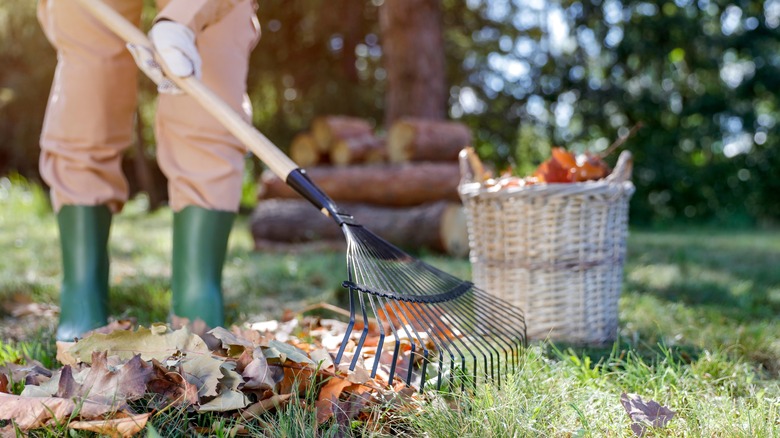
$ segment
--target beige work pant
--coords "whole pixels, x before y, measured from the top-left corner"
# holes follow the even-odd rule
[[[128,183],[121,169],[122,152],[133,142],[133,122],[137,99],[137,67],[122,41],[71,0],[40,0],[39,19],[46,35],[57,50],[58,62],[47,108],[41,140],[40,173],[50,187],[53,205],[56,212],[64,205],[107,205],[115,212],[119,212],[128,198]],[[218,210],[237,211],[240,200],[245,147],[189,96],[159,95],[156,120],[157,158],[161,169],[168,178],[171,209],[178,211],[189,205]],[[196,43],[203,60],[203,82],[238,112],[251,119],[251,107],[245,93],[249,54],[257,42],[259,35],[253,0],[245,0],[236,5],[228,14],[196,35]],[[140,20],[143,0],[103,0],[136,25]],[[158,0],[159,11],[169,0]]]

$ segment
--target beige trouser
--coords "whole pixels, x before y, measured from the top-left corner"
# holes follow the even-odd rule
[[[133,142],[133,120],[136,107],[138,70],[124,43],[71,0],[40,0],[39,19],[46,35],[57,50],[58,62],[46,113],[41,140],[40,170],[43,178],[49,185],[55,212],[65,205],[107,205],[117,213],[128,199],[128,183],[121,169],[122,152]],[[237,211],[240,199],[245,147],[189,96],[160,95],[158,105],[156,123],[157,155],[159,166],[168,179],[170,203],[175,212],[192,205],[209,209]],[[196,43],[203,60],[203,82],[238,112],[251,118],[251,108],[245,94],[249,55],[260,36],[252,0],[238,1],[228,13],[196,34]],[[103,0],[136,25],[140,22],[143,0]],[[170,0],[157,0],[158,10],[162,10]]]

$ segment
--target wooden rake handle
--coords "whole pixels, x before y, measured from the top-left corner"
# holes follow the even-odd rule
[[[270,168],[281,179],[286,180],[289,174],[299,167],[266,137],[243,119],[240,115],[196,78],[191,76],[184,78],[171,74],[155,51],[152,44],[143,32],[129,22],[120,14],[100,0],[76,0],[108,28],[127,43],[145,47],[150,49],[168,77],[180,88],[195,100]]]

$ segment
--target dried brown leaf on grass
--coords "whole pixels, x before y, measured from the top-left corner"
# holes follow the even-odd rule
[[[293,394],[288,393],[286,394],[275,394],[258,402],[251,405],[242,411],[240,415],[245,420],[250,420],[259,416],[273,409],[279,409],[288,403]]]
[[[9,382],[8,377],[4,374],[0,374],[0,393],[9,393]]]
[[[65,366],[60,377],[59,386],[56,396],[67,399],[72,399],[76,398],[104,405],[124,405],[129,401],[140,399],[146,394],[147,384],[153,375],[152,367],[145,362],[137,355],[114,370],[108,368],[107,353],[95,351],[92,355],[92,364],[82,382],[76,382],[70,366]]]
[[[4,374],[9,378],[11,382],[17,382],[24,381],[28,383],[37,381],[38,380],[44,380],[52,376],[52,371],[44,367],[40,362],[27,358],[25,360],[25,364],[8,363],[1,367],[0,368],[0,374]]]
[[[272,389],[281,381],[282,375],[273,373],[261,349],[254,350],[251,356],[251,361],[243,368],[242,375],[245,381],[243,386],[244,390],[255,391],[264,391]]]
[[[241,355],[247,349],[251,350],[254,348],[254,344],[249,340],[244,338],[221,327],[218,327],[208,332],[211,335],[221,341],[222,347],[227,353],[228,357],[236,357]]]
[[[621,403],[625,409],[632,421],[631,428],[635,435],[642,438],[647,433],[649,428],[664,428],[674,416],[676,412],[652,400],[644,402],[639,395],[623,393],[621,396]]]
[[[96,333],[75,343],[67,349],[67,353],[77,361],[89,363],[93,351],[106,351],[108,355],[116,355],[123,359],[128,360],[139,353],[144,361],[155,359],[162,362],[178,351],[191,355],[210,355],[211,353],[202,338],[190,332],[186,327],[175,331],[162,324],[156,324],[148,328],[141,327],[134,331],[121,330],[106,334]],[[64,365],[70,364],[63,361]]]
[[[99,418],[115,410],[112,405],[96,403],[87,400],[77,403],[71,400],[57,397],[27,397],[10,394],[0,394],[0,420],[12,420],[21,430],[29,430],[42,427],[48,424],[51,419],[61,423],[68,419],[78,409],[79,415],[83,418]]]
[[[162,397],[162,399],[170,403],[188,405],[197,403],[199,399],[198,394],[198,388],[190,383],[184,378],[181,369],[175,370],[171,370],[163,366],[158,360],[152,360],[152,364],[154,373],[147,386],[149,392]]]
[[[317,420],[320,425],[332,417],[334,413],[334,409],[344,389],[354,384],[348,380],[341,377],[334,376],[330,378],[320,390],[320,393],[317,401],[315,404]]]
[[[111,437],[123,437],[128,438],[133,436],[144,429],[151,413],[146,413],[132,416],[103,420],[81,421],[70,422],[67,427],[70,429],[83,430],[92,432]]]

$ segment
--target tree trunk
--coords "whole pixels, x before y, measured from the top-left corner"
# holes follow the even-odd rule
[[[387,73],[387,92],[385,102],[385,126],[389,126],[397,119],[407,116],[434,119],[442,119],[446,117],[447,100],[448,92],[446,82],[440,0],[393,0],[384,2],[380,8],[380,24],[384,66]]]
[[[465,147],[470,145],[472,141],[472,135],[470,129],[465,125],[455,122],[423,120],[419,119],[403,119],[392,125],[388,134],[388,142],[387,146],[389,161],[394,162],[419,161],[457,161],[459,152]]]
[[[468,238],[464,211],[459,204],[442,201],[409,208],[391,208],[374,206],[363,204],[345,204],[341,207],[354,216],[358,223],[395,245],[409,249],[426,249],[461,257],[468,254]],[[308,201],[275,199],[261,201],[251,216],[251,230],[256,246],[260,248],[272,242],[299,243],[318,241],[341,241],[345,237],[337,224],[317,211]]]
[[[438,163],[418,162],[393,165],[358,165],[346,167],[314,167],[306,170],[308,175],[329,197],[338,202],[355,202],[389,206],[410,206],[444,200],[459,202],[457,189],[460,179],[459,163]],[[267,170],[261,176],[259,191],[259,199],[279,198],[300,199],[300,195],[294,192],[282,179]]]
[[[372,135],[366,135],[364,136],[341,139],[333,143],[330,153],[330,160],[332,164],[339,166],[344,166],[349,164],[364,163],[378,163],[386,161],[387,156],[386,149],[386,140]]]
[[[368,135],[371,135],[373,130],[371,123],[364,119],[346,116],[322,116],[314,119],[311,127],[314,138],[321,152],[328,153],[332,147],[334,142],[343,139]]]

